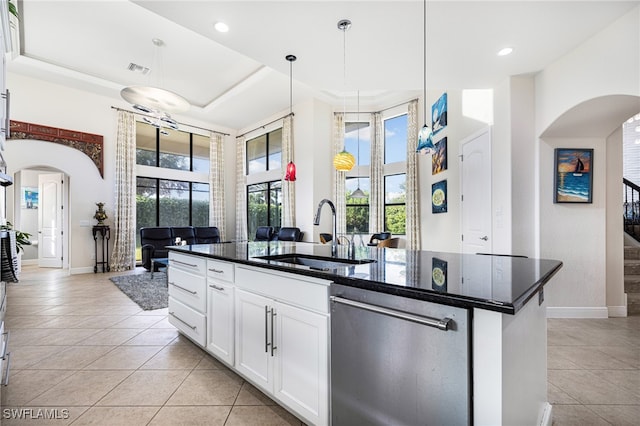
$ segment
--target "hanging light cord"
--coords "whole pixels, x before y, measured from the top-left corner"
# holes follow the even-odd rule
[[[290,62],[290,115],[292,112],[292,68],[293,60],[288,61]]]
[[[423,58],[424,64],[423,83],[424,97],[423,101],[424,105],[423,112],[425,126],[427,122],[427,15],[426,11],[427,7],[427,0],[424,0],[423,5],[424,22],[423,27],[424,34],[423,35]]]

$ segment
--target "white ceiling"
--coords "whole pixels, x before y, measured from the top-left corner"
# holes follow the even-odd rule
[[[118,92],[128,85],[155,85],[179,93],[191,102],[191,109],[184,116],[242,130],[289,108],[289,63],[284,59],[288,53],[299,57],[293,65],[293,104],[315,97],[341,107],[345,92],[352,99],[360,89],[362,111],[385,107],[421,94],[423,85],[423,2],[414,0],[406,1],[216,1],[116,0],[106,1],[24,0],[20,2],[22,38],[19,55],[9,62],[9,70],[114,97],[114,104],[123,105]],[[597,33],[637,5],[638,1],[466,1],[428,1],[427,12],[428,88],[436,90],[492,87],[510,75],[535,73]],[[133,73],[126,68],[131,62],[154,68],[148,76]],[[341,18],[349,18],[354,23],[346,35],[336,27]],[[212,24],[223,20],[231,30],[224,34],[215,31]],[[507,45],[516,49],[511,56],[498,57],[495,52]],[[165,45],[155,57],[151,38],[161,38]],[[346,72],[343,62],[346,37]]]

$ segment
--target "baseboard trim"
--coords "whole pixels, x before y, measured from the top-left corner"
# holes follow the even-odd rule
[[[22,259],[21,263],[26,266],[27,265],[37,265],[38,263],[38,259]]]
[[[552,414],[553,407],[550,403],[546,402],[544,406],[544,409],[542,418],[540,422],[540,426],[552,426],[553,417]]]
[[[608,318],[609,312],[607,307],[547,307],[547,318]]]
[[[610,317],[626,317],[628,316],[627,305],[627,296],[628,295],[624,294],[624,299],[625,304],[622,306],[607,306],[609,318]]]
[[[73,268],[69,271],[71,275],[80,274],[92,273],[94,272],[94,268],[92,267],[83,267],[79,268]],[[98,272],[102,273],[101,271]]]

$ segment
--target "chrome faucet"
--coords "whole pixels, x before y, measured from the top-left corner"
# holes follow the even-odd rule
[[[338,238],[337,233],[336,210],[334,203],[328,199],[322,199],[319,204],[316,213],[314,217],[314,225],[318,226],[320,223],[321,210],[323,205],[327,204],[330,206],[332,214],[332,224],[333,232],[331,244],[331,252],[334,257],[337,253]]]

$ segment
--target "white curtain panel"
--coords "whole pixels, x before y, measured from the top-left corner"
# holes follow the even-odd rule
[[[282,227],[295,227],[296,220],[295,213],[295,182],[287,181],[284,180],[287,165],[290,161],[294,161],[293,144],[293,116],[289,115],[283,119],[282,140],[282,185],[283,189],[282,193],[283,197],[282,202]]]
[[[209,178],[210,182],[209,201],[209,224],[218,228],[222,242],[226,240],[225,225],[225,199],[224,188],[225,184],[224,177],[224,137],[222,134],[211,132],[210,137],[210,173]]]
[[[334,169],[334,183],[333,200],[336,210],[337,234],[341,235],[346,233],[346,201],[345,184],[346,172],[339,171]],[[333,139],[333,147],[332,160],[344,147],[344,135],[345,131],[344,114],[340,113],[336,113],[334,116],[334,123],[333,128],[334,132]],[[337,236],[333,236],[333,238],[337,238]]]
[[[246,187],[245,157],[246,147],[246,138],[243,136],[236,139],[236,198],[235,202],[236,212],[236,235],[235,239],[238,241],[245,241],[248,239],[247,234],[247,210]]]
[[[406,182],[406,236],[407,240],[406,245],[407,249],[414,250],[419,250],[421,245],[420,234],[419,185],[418,156],[416,152],[418,133],[418,100],[413,100],[408,104],[407,145],[407,154],[406,167],[407,171]]]
[[[133,269],[135,265],[135,191],[136,183],[135,168],[136,126],[134,114],[126,111],[119,111],[116,143],[115,182],[114,245],[110,266],[112,271],[124,271]]]
[[[384,177],[383,173],[384,163],[384,139],[382,113],[372,113],[373,130],[371,134],[371,149],[370,168],[371,172],[370,181],[370,233],[378,233],[384,231]]]

